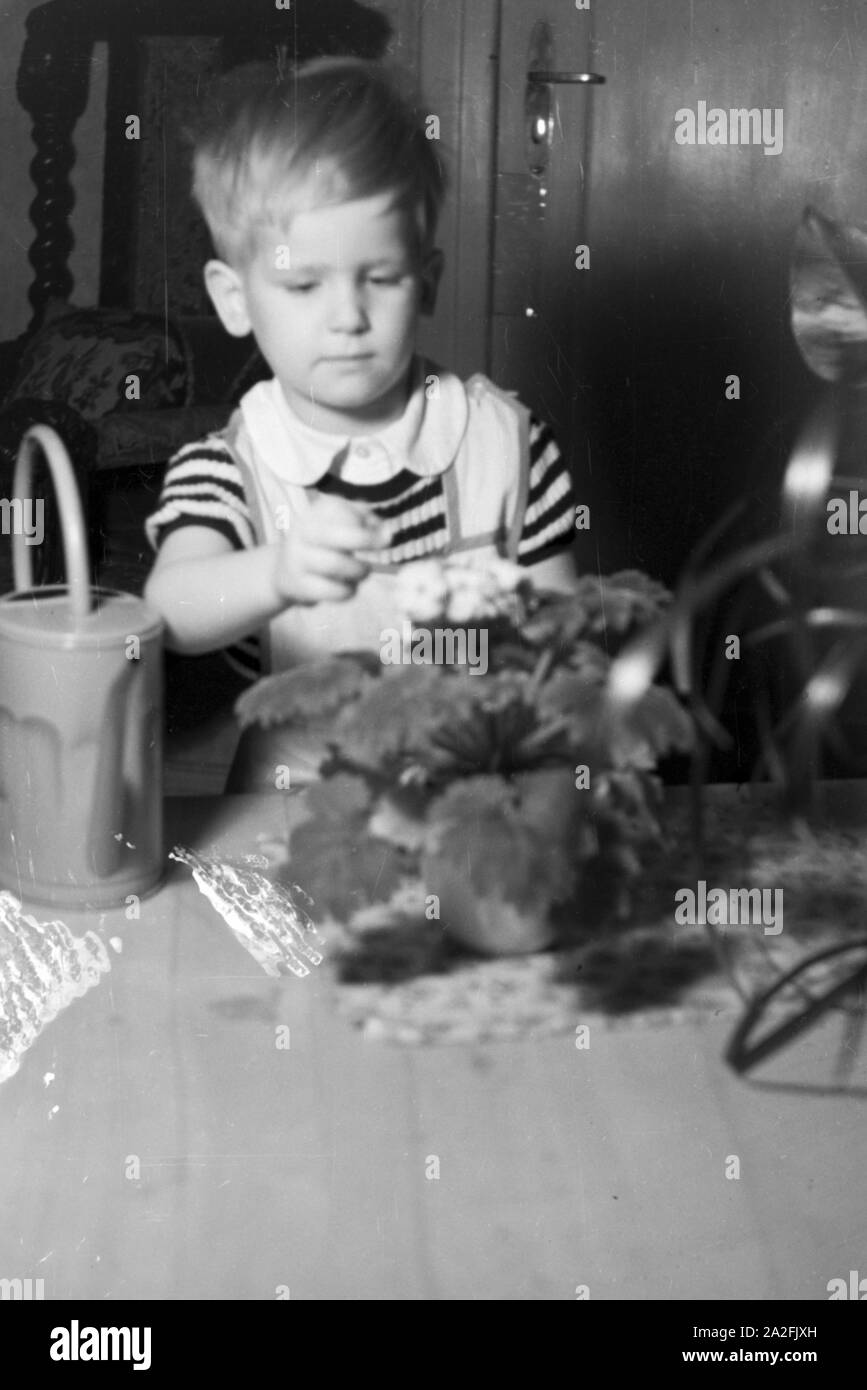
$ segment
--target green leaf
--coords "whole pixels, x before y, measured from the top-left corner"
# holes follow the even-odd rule
[[[356,828],[363,823],[372,805],[373,797],[370,789],[364,779],[355,775],[343,772],[325,780],[314,782],[305,793],[305,807],[311,816],[334,826],[345,824]]]
[[[375,684],[364,657],[337,656],[300,665],[288,671],[263,678],[241,696],[234,707],[242,727],[257,725],[269,727],[289,722],[306,726],[325,722]]]
[[[651,770],[660,757],[673,751],[688,752],[693,748],[694,734],[692,720],[669,689],[653,685],[639,701],[612,722],[608,732],[612,762],[616,768],[636,767]]]
[[[540,711],[547,717],[557,717],[565,720],[567,736],[573,749],[600,738],[602,712],[604,701],[604,688],[600,678],[607,670],[607,666],[602,668],[589,679],[585,674],[562,668],[558,669],[540,689],[538,701]]]
[[[362,825],[354,828],[349,823],[339,826],[318,817],[305,822],[293,830],[291,838],[292,871],[304,885],[313,900],[315,912],[325,910],[344,922],[355,910],[388,900],[404,880],[410,876],[414,868],[412,859],[395,846],[370,836]]]
[[[796,343],[808,367],[823,380],[860,386],[867,377],[867,234],[860,228],[837,223],[808,206],[796,236],[790,272],[790,295],[792,328]]]
[[[531,700],[531,681],[527,673],[505,672],[471,681],[463,689],[461,702],[453,705],[450,718],[433,729],[427,746],[416,751],[417,760],[437,780],[474,774],[508,774],[564,760],[569,754],[569,743],[564,739],[563,723],[559,718],[549,715]]]
[[[591,625],[591,630],[602,632],[610,629],[624,635],[632,627],[643,627],[657,620],[671,603],[671,595],[665,587],[638,570],[625,570],[603,578],[600,605]]]
[[[606,642],[613,633],[621,638],[634,628],[642,627],[658,619],[671,602],[671,595],[666,588],[639,571],[625,570],[609,576],[586,575],[580,578],[575,593],[568,595],[540,595],[537,607],[522,626],[525,637],[537,646],[548,645],[568,649],[580,639],[599,637]]]
[[[657,810],[663,796],[660,781],[642,770],[631,768],[604,772],[591,783],[594,810],[605,824],[612,825],[621,836],[634,841],[659,840],[661,833]]]
[[[453,873],[467,874],[474,892],[480,896],[511,903],[520,908],[566,899],[574,884],[575,860],[564,835],[553,837],[522,812],[518,788],[498,777],[476,777],[455,783],[433,804],[428,856],[452,867]]]
[[[540,690],[539,707],[547,715],[556,715],[565,721],[567,737],[576,756],[583,750],[596,765],[652,769],[660,757],[674,750],[689,752],[693,743],[693,726],[689,716],[669,689],[657,685],[651,686],[641,698],[622,712],[612,710],[604,685],[588,682],[582,676],[560,668]]]
[[[566,670],[573,671],[586,681],[600,685],[607,678],[610,667],[610,658],[607,652],[597,645],[580,639],[567,655]]]
[[[433,666],[406,666],[386,674],[357,701],[339,714],[334,727],[333,743],[343,760],[351,765],[380,772],[406,761],[412,761],[417,750],[428,746],[432,731],[445,722],[455,718],[455,703],[460,704],[462,681],[444,676],[442,668]]]

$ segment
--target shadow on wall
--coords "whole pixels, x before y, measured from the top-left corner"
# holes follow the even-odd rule
[[[766,525],[794,435],[821,387],[801,363],[790,330],[788,275],[795,235],[806,204],[847,221],[865,221],[864,167],[867,160],[867,90],[861,80],[867,55],[863,3],[853,0],[818,6],[811,0],[726,0],[669,0],[638,24],[631,0],[611,0],[596,10],[592,67],[609,75],[593,104],[587,235],[594,259],[585,287],[587,418],[594,464],[591,488],[600,518],[598,537],[602,568],[630,562],[671,583],[687,554],[732,500],[755,496],[743,525]],[[737,128],[737,141],[715,144],[700,139],[700,111],[759,111],[763,128]],[[689,134],[682,112],[695,112],[695,142],[677,138]],[[739,399],[726,399],[726,380],[739,377]],[[778,140],[765,141],[765,112]]]
[[[735,734],[735,747],[715,761],[714,776],[739,779],[749,775],[757,749],[756,707],[759,688],[769,691],[774,721],[802,708],[810,683],[844,659],[847,670],[839,712],[831,721],[818,770],[825,776],[867,775],[867,667],[860,624],[867,609],[867,585],[862,540],[867,524],[854,508],[867,489],[867,231],[840,225],[809,210],[802,217],[785,258],[757,260],[751,282],[731,250],[702,258],[722,285],[734,281],[736,291],[719,304],[682,291],[691,282],[685,258],[664,258],[641,285],[643,303],[662,295],[663,311],[647,318],[629,366],[639,377],[640,390],[624,378],[649,443],[639,457],[653,517],[643,516],[642,539],[651,543],[669,584],[677,579],[689,551],[679,538],[686,527],[703,537],[734,502],[742,508],[716,553],[720,557],[791,530],[793,493],[784,503],[780,482],[796,441],[810,421],[812,443],[798,450],[799,466],[786,486],[798,488],[799,549],[791,558],[770,567],[783,586],[777,602],[756,581],[744,606],[725,603],[706,620],[713,633],[709,651],[718,653],[734,632],[751,658],[732,666],[724,724]],[[800,655],[792,638],[750,651],[749,636],[765,623],[787,617],[787,593],[824,620],[813,627]],[[634,439],[635,425],[612,414],[593,423],[614,443]],[[604,340],[611,355],[596,354],[592,370],[612,374],[624,339],[615,329]],[[622,563],[646,565],[628,529],[617,537]],[[780,329],[758,312],[763,304],[780,303]],[[729,369],[735,360],[754,386],[746,395]],[[707,411],[708,380],[726,386]]]
[[[611,264],[605,305],[594,310],[593,352],[588,359],[588,425],[594,457],[600,461],[596,482],[597,505],[607,522],[601,540],[603,569],[636,565],[671,584],[691,550],[733,501],[748,498],[740,538],[775,526],[780,479],[797,429],[819,388],[802,363],[791,335],[788,313],[788,247],[782,246],[778,257],[754,259],[745,273],[744,254],[726,245],[697,243],[630,263]]]
[[[691,552],[732,506],[744,504],[720,549],[723,554],[779,531],[781,481],[793,444],[823,386],[806,369],[793,339],[788,306],[790,257],[797,221],[775,255],[743,239],[727,241],[721,233],[697,237],[690,243],[654,249],[606,266],[610,294],[603,310],[596,305],[594,350],[588,362],[590,415],[588,425],[599,466],[595,480],[596,512],[606,520],[600,542],[602,571],[635,566],[674,586]],[[734,737],[731,749],[713,755],[711,779],[740,781],[750,776],[760,748],[755,706],[760,681],[780,713],[796,688],[791,676],[762,653],[732,667],[722,722]],[[724,643],[731,626],[721,606],[709,651]],[[748,625],[761,622],[761,596],[756,596]]]

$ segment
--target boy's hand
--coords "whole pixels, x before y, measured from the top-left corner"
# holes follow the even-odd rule
[[[285,602],[310,605],[325,601],[340,601],[350,598],[359,584],[369,572],[370,566],[358,553],[379,549],[387,543],[387,529],[367,507],[338,498],[322,496],[295,520],[291,530],[279,546],[275,579],[277,593]]]

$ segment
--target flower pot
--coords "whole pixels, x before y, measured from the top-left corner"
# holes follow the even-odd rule
[[[480,895],[474,888],[466,871],[453,862],[447,862],[434,855],[425,855],[422,865],[423,879],[429,894],[435,893],[439,900],[439,918],[443,931],[461,945],[486,956],[529,954],[546,949],[555,941],[556,928],[551,920],[549,900],[543,895],[526,909],[492,894]]]

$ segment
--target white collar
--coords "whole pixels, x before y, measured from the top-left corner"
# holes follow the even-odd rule
[[[257,384],[241,397],[240,410],[257,457],[283,481],[306,487],[315,484],[349,448],[366,445],[387,456],[394,474],[406,468],[422,478],[444,473],[453,463],[467,428],[469,409],[464,385],[455,374],[439,369],[422,357],[414,359],[413,385],[404,415],[375,435],[350,437],[316,430],[303,422],[291,408],[275,378]]]

